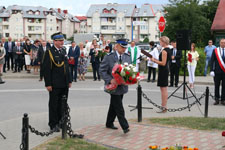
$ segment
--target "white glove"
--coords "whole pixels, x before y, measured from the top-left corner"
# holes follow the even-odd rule
[[[210,76],[214,77],[215,75],[214,71],[211,71],[210,74]]]

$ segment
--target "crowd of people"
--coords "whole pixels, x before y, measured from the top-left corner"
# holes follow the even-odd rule
[[[105,82],[105,84],[116,83],[112,76],[112,67],[117,62],[133,64],[138,72],[141,59],[141,51],[134,41],[132,41],[129,47],[126,39],[121,39],[117,40],[115,46],[113,47],[110,41],[106,41],[102,35],[99,41],[95,38],[91,42],[79,43],[78,46],[74,40],[67,52],[64,46],[64,36],[60,33],[52,34],[53,43],[42,40],[35,40],[32,45],[30,41],[26,36],[23,40],[13,42],[9,36],[7,43],[3,37],[0,43],[0,76],[11,69],[15,73],[19,72],[24,69],[30,74],[33,67],[33,74],[38,74],[40,71],[40,81],[45,80],[45,85],[50,94],[49,107],[49,123],[50,129],[54,128],[61,118],[60,107],[62,99],[62,95],[68,96],[68,92],[72,82],[77,82],[77,77],[80,81],[84,81],[88,66],[91,62],[93,73],[93,77],[94,81],[101,80],[101,77]],[[171,41],[166,35],[159,38],[160,45],[156,45],[152,40],[149,44],[151,49],[147,50],[151,57],[147,57],[148,75],[147,82],[156,82],[156,71],[158,68],[158,75],[157,84],[160,88],[161,93],[162,107],[157,113],[166,113],[167,111],[168,87],[178,87],[179,81],[179,72],[181,65],[182,51],[177,49],[177,45],[176,41]],[[210,75],[214,76],[215,88],[215,105],[219,105],[219,100],[221,100],[221,104],[225,105],[225,39],[220,39],[220,47],[216,48],[212,43],[212,40],[209,40],[209,45],[205,47],[206,61],[204,75],[207,75],[208,70],[208,66],[210,63]],[[125,134],[129,131],[129,126],[126,119],[122,102],[124,94],[128,92],[128,85],[119,85],[114,92],[110,93],[110,104],[106,124],[106,128],[119,129],[113,125],[116,116]],[[194,89],[195,72],[199,55],[195,48],[195,43],[191,43],[191,49],[186,53],[187,61],[187,66],[189,77],[189,87]],[[220,97],[219,91],[221,80],[222,82],[222,93]],[[168,80],[170,74],[170,86]],[[3,82],[0,77],[0,83],[5,83]],[[153,77],[151,81],[151,73]]]

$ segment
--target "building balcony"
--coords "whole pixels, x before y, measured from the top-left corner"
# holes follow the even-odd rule
[[[116,32],[116,30],[103,30],[102,28],[101,33],[104,34],[115,34]]]
[[[145,30],[140,30],[140,34],[148,34],[148,30],[147,29]]]
[[[111,26],[115,26],[116,24],[116,22],[101,22],[101,25]]]
[[[4,21],[3,20],[2,25],[9,25],[9,21]]]

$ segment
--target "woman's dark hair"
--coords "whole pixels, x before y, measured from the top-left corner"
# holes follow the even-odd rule
[[[153,47],[155,43],[153,42],[155,41],[150,41],[149,44],[150,45]]]
[[[25,40],[25,44],[26,44],[28,43],[26,42],[31,40],[27,39]]]

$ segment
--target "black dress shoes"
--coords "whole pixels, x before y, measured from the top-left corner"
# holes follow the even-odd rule
[[[177,83],[175,86],[176,87],[178,87]]]
[[[168,86],[171,87],[173,87],[173,85]]]
[[[79,134],[74,134],[73,133],[72,138],[78,138],[82,139],[84,136],[85,135]]]
[[[129,128],[124,130],[123,129],[124,134],[128,133],[130,131]]]
[[[0,84],[4,84],[5,82],[6,81],[1,81]]]
[[[215,101],[214,104],[214,105],[218,105],[219,103],[219,101]]]
[[[113,130],[117,130],[118,128],[116,126],[112,125],[113,126],[106,126],[106,128],[113,129]]]

